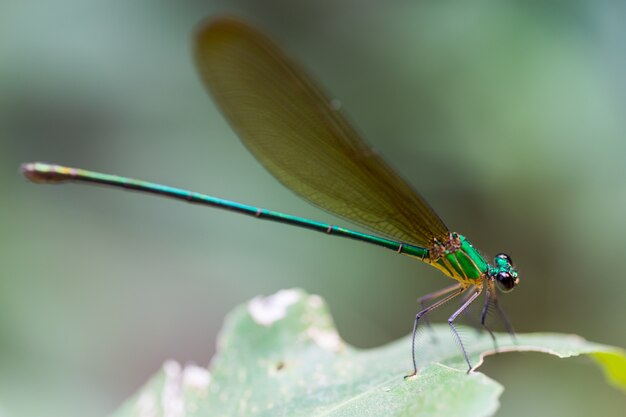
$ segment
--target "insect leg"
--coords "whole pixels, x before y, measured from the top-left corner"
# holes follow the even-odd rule
[[[499,305],[498,300],[496,296],[495,289],[492,291],[493,303],[496,308],[497,312],[504,324],[507,331],[511,337],[514,342],[516,342],[516,338],[515,331],[510,322],[506,314],[503,309]]]
[[[459,284],[457,283],[434,292],[428,294],[421,297],[417,300],[422,310],[426,308],[426,304],[427,302],[441,297],[458,288]],[[422,319],[430,331],[430,335],[433,342],[437,341],[429,319],[427,315],[423,315]]]
[[[468,357],[467,353],[455,326],[454,321],[457,317],[460,314],[482,293],[482,287],[478,287],[476,290],[455,313],[452,314],[448,320],[448,322],[454,334],[469,368],[468,373],[471,371],[471,364]]]
[[[414,369],[412,374],[405,376],[405,378],[413,376],[417,374],[417,369],[415,353],[415,342],[418,323],[419,319],[431,311],[439,307],[449,301],[463,292],[466,288],[461,282],[450,287],[445,288],[441,290],[431,294],[425,297],[431,297],[428,299],[438,298],[450,293],[451,293],[444,298],[421,310],[417,313],[413,324],[412,343],[412,358]]]
[[[483,328],[487,330],[492,339],[494,347],[494,351],[498,352],[497,351],[498,347],[496,339],[492,331],[486,324],[486,317],[489,310],[490,303],[495,299],[495,287],[490,281],[487,286],[485,301],[482,311],[481,315],[480,322]]]

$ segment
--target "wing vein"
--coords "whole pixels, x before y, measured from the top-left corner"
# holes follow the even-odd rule
[[[366,143],[309,77],[270,40],[258,31],[243,23],[230,19],[221,19],[199,29],[196,40],[196,62],[203,80],[222,112],[246,146],[268,171],[287,187],[309,202],[346,219],[381,234],[407,243],[428,246],[434,238],[444,239],[449,230],[424,199],[383,161],[381,157]]]

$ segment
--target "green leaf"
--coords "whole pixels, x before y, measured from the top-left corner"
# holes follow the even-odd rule
[[[489,416],[494,414],[499,405],[498,399],[503,390],[501,385],[479,372],[467,373],[467,366],[446,325],[432,326],[436,343],[420,343],[418,352],[419,372],[415,377],[404,379],[411,369],[409,336],[376,349],[359,350],[347,345],[340,339],[324,302],[319,296],[307,294],[300,290],[283,290],[270,297],[253,299],[247,305],[238,307],[229,315],[219,338],[217,352],[208,369],[192,365],[184,367],[173,361],[167,362],[161,371],[116,413],[116,417],[251,416],[429,416]],[[597,362],[615,387],[626,391],[626,356],[623,350],[586,341],[578,336],[551,334],[519,334],[515,344],[508,335],[497,334],[498,352],[513,351],[533,351],[549,353],[562,358],[587,354]],[[463,339],[474,367],[481,365],[485,355],[494,353],[493,342],[489,336],[472,331],[463,332]]]

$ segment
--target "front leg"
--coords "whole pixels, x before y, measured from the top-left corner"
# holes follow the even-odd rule
[[[490,303],[494,300],[496,295],[495,293],[495,289],[494,285],[490,282],[487,286],[486,296],[484,305],[481,314],[480,323],[483,328],[487,330],[492,339],[494,347],[494,351],[497,352],[498,348],[497,341],[492,331],[486,324],[486,318],[489,308]]]
[[[511,338],[514,343],[518,343],[517,342],[515,331],[510,322],[506,314],[502,308],[500,306],[496,297],[494,297],[493,301],[497,311],[499,315],[505,326],[505,327]]]

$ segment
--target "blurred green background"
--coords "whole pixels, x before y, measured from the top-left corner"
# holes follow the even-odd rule
[[[207,364],[224,315],[238,303],[283,288],[300,287],[327,298],[342,336],[352,345],[371,348],[409,333],[418,296],[449,284],[438,271],[383,249],[222,212],[134,194],[80,186],[36,187],[17,173],[20,162],[42,160],[137,177],[334,223],[346,224],[298,199],[266,173],[238,141],[201,86],[191,60],[191,30],[205,17],[228,13],[243,17],[267,31],[343,104],[349,118],[390,163],[419,189],[450,227],[468,236],[489,257],[502,250],[510,254],[523,275],[517,291],[501,299],[518,332],[552,331],[576,333],[595,341],[626,347],[625,315],[626,155],[626,5],[620,1],[358,1],[167,1],[3,0],[0,9],[0,416],[98,416],[110,413],[168,359]],[[623,416],[626,396],[608,387],[588,359],[559,360],[539,354],[508,354],[489,358],[482,370],[505,385],[500,416],[550,415],[555,416]]]

